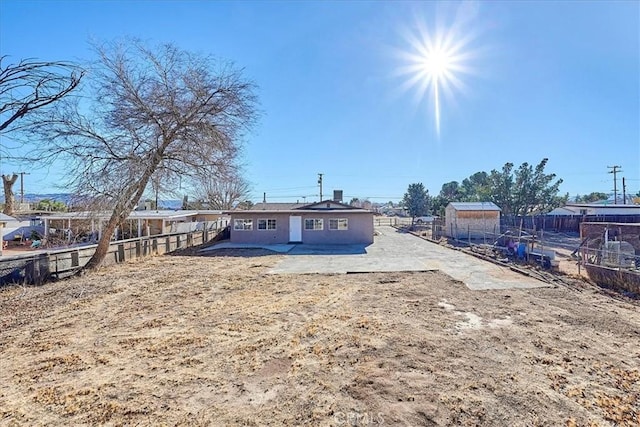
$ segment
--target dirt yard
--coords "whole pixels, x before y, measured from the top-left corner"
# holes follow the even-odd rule
[[[440,272],[331,275],[273,275],[266,272],[284,256],[248,250],[206,257],[165,256],[108,268],[96,274],[38,287],[0,288],[0,425],[279,425],[574,426],[640,426],[640,306],[636,302],[605,293],[590,285],[524,290],[472,291]]]

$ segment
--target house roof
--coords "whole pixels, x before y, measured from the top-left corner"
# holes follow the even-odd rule
[[[568,209],[564,207],[558,207],[547,213],[547,215],[554,216],[575,215],[577,214],[574,210]]]
[[[635,210],[640,209],[640,205],[624,204],[616,204],[609,202],[608,204],[598,203],[567,203],[564,207],[569,208],[573,207],[576,208],[617,208]]]
[[[15,221],[19,221],[15,218],[10,216],[3,213],[0,213],[0,222],[6,222]]]
[[[499,207],[492,202],[450,202],[449,205],[453,207],[455,210],[462,211],[502,211]]]
[[[367,214],[374,215],[373,211],[362,209],[353,208],[351,209],[302,209],[280,210],[263,210],[259,211],[249,210],[241,210],[225,211],[224,214],[235,216],[251,214],[251,215],[270,214],[281,214],[285,213],[292,214],[298,214],[307,213],[333,215],[335,216],[341,214]]]
[[[299,207],[307,206],[305,204],[297,203],[258,203],[254,205],[248,210],[256,211],[257,210],[267,210],[272,211],[289,210]]]
[[[278,211],[301,210],[332,210],[341,209],[362,210],[362,208],[352,207],[354,206],[331,200],[324,200],[324,201],[307,204],[295,203],[257,203],[250,208],[251,211]]]
[[[291,203],[257,203],[247,210],[235,210],[225,211],[222,213],[235,215],[245,213],[280,213],[327,212],[334,213],[338,212],[343,213],[372,213],[371,211],[331,200],[326,200],[309,204]]]
[[[128,218],[129,219],[156,219],[173,220],[195,216],[199,214],[222,214],[222,211],[208,210],[141,210],[139,211],[132,211]],[[41,219],[54,220],[61,220],[70,219],[74,220],[85,219],[109,219],[112,213],[105,211],[99,212],[84,211],[80,212],[71,212],[57,213],[40,217]]]

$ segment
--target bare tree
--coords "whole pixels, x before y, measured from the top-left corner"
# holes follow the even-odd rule
[[[154,174],[162,170],[161,176],[193,176],[208,168],[231,163],[236,156],[240,139],[256,120],[256,101],[253,84],[243,78],[242,73],[231,64],[187,52],[168,44],[153,50],[135,40],[126,43],[96,46],[99,60],[93,75],[95,79],[92,89],[95,97],[90,104],[80,104],[78,100],[70,100],[42,120],[41,125],[33,128],[48,145],[45,152],[55,157],[65,156],[74,172],[71,182],[79,194],[88,194],[110,202],[112,210],[94,254],[87,264],[88,269],[97,269],[106,256],[111,236],[117,225],[125,220],[139,201]]]
[[[7,56],[0,56],[0,132],[6,133],[12,130],[19,130],[21,126],[16,126],[17,121],[60,100],[78,87],[85,72],[73,64],[67,62],[51,61],[37,61],[33,59],[24,59],[16,64],[6,64]],[[17,175],[3,177],[3,184],[5,200],[4,214],[13,215],[15,198],[13,191],[13,185],[16,181]],[[7,147],[1,147],[1,151],[7,153]]]
[[[232,209],[235,204],[248,198],[250,190],[250,185],[241,175],[237,169],[233,169],[225,173],[215,173],[216,171],[207,174],[201,175],[195,179],[196,189],[195,194],[197,199],[203,201],[210,209],[225,210]]]
[[[75,65],[67,62],[52,62],[38,61],[31,59],[25,59],[16,64],[5,65],[7,56],[0,56],[0,131],[4,131],[17,120],[36,110],[43,108],[61,99],[78,87],[85,72]]]
[[[5,197],[5,205],[3,211],[4,214],[9,215],[13,215],[15,208],[15,199],[14,194],[12,188],[18,177],[18,175],[14,173],[13,175],[2,175],[3,184]]]

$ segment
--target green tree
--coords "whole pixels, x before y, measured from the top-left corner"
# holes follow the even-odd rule
[[[584,203],[589,203],[607,199],[607,195],[605,193],[599,192],[592,192],[582,197],[580,201]]]
[[[404,195],[402,203],[408,213],[412,218],[412,224],[415,217],[425,215],[428,213],[430,204],[430,197],[427,190],[422,183],[414,183],[409,185],[407,191]]]
[[[527,216],[525,215],[546,213],[554,208],[565,204],[569,196],[558,196],[559,189],[562,179],[557,179],[555,174],[548,174],[544,172],[548,159],[544,158],[535,168],[526,162],[520,165],[517,170],[513,169],[513,163],[507,163],[503,166],[502,171],[492,170],[488,178],[488,199],[500,207],[504,215]]]
[[[462,189],[457,181],[452,181],[446,183],[442,185],[439,195],[444,199],[451,201],[457,201],[462,194]]]
[[[53,211],[62,212],[67,211],[67,207],[64,203],[60,201],[56,201],[48,199],[40,200],[36,206],[36,210],[41,211]]]
[[[486,200],[488,192],[488,175],[486,172],[480,171],[463,180],[459,189],[459,197],[456,199],[452,199],[452,201],[462,201],[473,202]]]
[[[463,196],[463,191],[461,185],[456,181],[452,181],[444,184],[442,186],[439,194],[431,199],[431,205],[433,213],[440,216],[444,216],[445,209],[448,204],[453,201],[460,201]]]
[[[568,195],[564,198],[558,198],[559,187],[563,181],[562,179],[555,180],[556,174],[547,174],[543,171],[549,159],[544,158],[535,168],[527,163],[523,163],[515,172],[515,181],[512,193],[512,202],[511,211],[514,215],[525,216],[531,214],[538,214],[545,213],[562,204],[562,200],[568,199]]]
[[[446,206],[452,201],[445,198],[441,195],[436,196],[431,198],[431,206],[433,214],[443,217],[445,213]]]
[[[503,166],[502,171],[492,170],[487,179],[488,199],[501,208],[503,214],[513,214],[513,207],[512,198],[514,182],[512,173],[513,171],[513,163],[507,163]]]

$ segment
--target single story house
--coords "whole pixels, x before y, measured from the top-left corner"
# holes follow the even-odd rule
[[[205,226],[211,229],[220,229],[228,224],[229,219],[223,215],[222,211],[206,210],[136,210],[131,213],[121,226],[116,229],[116,240],[153,235],[157,235],[178,232],[194,231]],[[63,230],[61,237],[71,240],[74,236],[92,233],[97,240],[102,232],[103,226],[111,216],[111,212],[100,212],[84,211],[82,212],[73,212],[53,213],[39,217],[38,220],[43,223],[45,236],[49,236],[54,232],[58,233]]]
[[[622,204],[582,203],[568,203],[563,207],[557,208],[548,213],[549,216],[570,216],[574,215],[589,216],[640,216],[640,205]]]
[[[13,217],[7,215],[3,213],[0,213],[0,236],[5,236],[4,235],[4,228],[6,227],[8,223],[13,222],[17,222],[17,219]],[[4,241],[4,237],[3,237],[0,246],[0,256],[3,254],[2,251],[4,248],[5,243]]]
[[[329,200],[310,204],[272,203],[258,203],[248,210],[235,210],[223,212],[231,217],[230,240],[233,243],[275,244],[292,243],[325,244],[373,244],[374,227],[372,211]]]
[[[457,239],[477,239],[500,234],[500,216],[501,210],[498,206],[491,202],[450,202],[445,209],[445,235]]]

